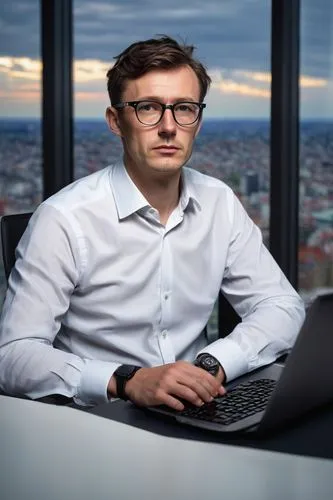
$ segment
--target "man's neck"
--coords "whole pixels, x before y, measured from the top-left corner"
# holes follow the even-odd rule
[[[168,219],[172,212],[176,207],[178,205],[180,193],[180,188],[181,172],[179,171],[170,173],[169,175],[166,173],[161,173],[161,175],[152,175],[148,178],[142,178],[142,176],[138,176],[130,169],[126,167],[128,173],[130,177],[140,191],[147,200],[151,206],[159,212],[161,224],[166,225]]]
[[[161,224],[166,225],[169,217],[178,204],[179,200],[179,189],[180,181],[178,178],[178,182],[173,185],[164,183],[159,185],[157,190],[155,185],[153,190],[149,190],[146,192],[141,191],[151,206],[158,210]]]

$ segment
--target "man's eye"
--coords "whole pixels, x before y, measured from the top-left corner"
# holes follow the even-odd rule
[[[188,104],[179,104],[175,109],[176,111],[183,112],[194,112],[194,109],[195,107]]]
[[[159,108],[158,104],[152,103],[142,103],[138,105],[138,111],[149,112],[158,110]]]
[[[139,108],[140,111],[148,111],[152,109],[151,105],[149,104],[145,104],[147,105],[141,105]]]

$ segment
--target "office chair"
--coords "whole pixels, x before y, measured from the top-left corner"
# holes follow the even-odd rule
[[[9,275],[16,261],[15,252],[16,248],[27,226],[29,220],[32,214],[31,212],[27,213],[5,215],[1,217],[1,235],[2,251],[5,274],[8,283]]]

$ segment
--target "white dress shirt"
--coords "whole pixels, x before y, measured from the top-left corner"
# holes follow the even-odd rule
[[[0,388],[10,394],[23,394],[35,399],[50,394],[61,394],[75,399],[78,404],[91,405],[108,401],[107,388],[110,377],[120,364],[126,363],[149,367],[182,360],[193,361],[199,352],[209,352],[219,360],[229,380],[272,361],[292,347],[304,317],[303,304],[263,244],[260,230],[251,220],[230,188],[221,181],[183,167],[180,201],[164,226],[160,224],[158,212],[150,205],[129,177],[123,165],[119,163],[72,183],[41,204],[32,217],[18,247],[16,265],[11,274],[0,325]],[[243,320],[227,338],[217,340],[209,345],[204,331],[220,289],[226,296]]]

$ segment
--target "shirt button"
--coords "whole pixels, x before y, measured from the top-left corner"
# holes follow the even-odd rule
[[[167,293],[164,295],[164,299],[167,300],[168,300],[169,296]]]
[[[167,336],[167,330],[163,330],[162,332],[162,336],[164,340]]]

